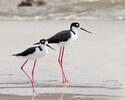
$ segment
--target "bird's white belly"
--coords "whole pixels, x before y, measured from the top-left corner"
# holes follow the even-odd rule
[[[35,59],[39,59],[39,58],[44,56],[48,53],[47,49],[43,49],[41,52],[39,49],[36,49],[36,51],[34,53],[27,56],[26,55],[26,59],[34,60]]]

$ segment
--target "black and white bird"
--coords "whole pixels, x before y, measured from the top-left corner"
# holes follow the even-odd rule
[[[75,22],[70,25],[70,29],[69,30],[65,30],[57,33],[53,36],[47,39],[45,40],[47,40],[49,44],[53,44],[54,43],[59,45],[60,49],[59,55],[58,62],[60,65],[62,72],[62,78],[63,86],[64,84],[69,82],[69,80],[67,80],[63,69],[63,61],[64,47],[68,44],[72,42],[77,39],[78,35],[78,29],[80,29],[91,34],[92,34],[92,33],[81,27],[80,28],[80,24],[77,22]]]
[[[34,71],[36,63],[36,60],[43,56],[44,56],[48,53],[47,46],[52,49],[55,50],[55,49],[48,45],[48,41],[44,39],[42,39],[42,41],[41,39],[39,43],[35,43],[35,45],[39,45],[40,46],[31,47],[22,52],[17,54],[13,54],[13,56],[22,57],[26,59],[26,60],[22,66],[21,67],[22,70],[30,80],[32,84],[33,92],[35,92],[34,87]],[[31,79],[27,72],[25,72],[24,68],[23,70],[24,65],[29,61],[27,60],[35,60],[34,63],[34,65],[32,71],[32,77]]]

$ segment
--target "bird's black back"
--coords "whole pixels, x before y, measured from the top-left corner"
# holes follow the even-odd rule
[[[13,54],[13,56],[26,56],[35,52],[35,48],[37,47],[31,47],[22,52],[17,54]]]
[[[66,31],[62,31],[58,33],[57,33],[53,36],[47,39],[48,43],[55,43],[64,42],[68,40],[70,38],[71,38],[70,30],[64,30]]]

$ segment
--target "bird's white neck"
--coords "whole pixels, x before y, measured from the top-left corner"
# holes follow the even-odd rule
[[[71,30],[74,34],[78,34],[78,28],[77,28],[73,26],[72,26]]]
[[[42,49],[46,48],[46,45],[40,44],[40,46]]]

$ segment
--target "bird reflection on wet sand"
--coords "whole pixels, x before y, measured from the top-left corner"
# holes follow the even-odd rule
[[[35,99],[35,97],[36,97],[40,94],[33,93],[32,95],[32,99],[30,100],[38,100],[40,99]],[[64,96],[64,93],[62,92],[57,100],[63,100]],[[66,88],[66,86],[64,86],[61,88]],[[50,98],[46,99],[46,100],[50,100],[48,99]]]

